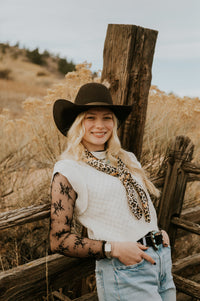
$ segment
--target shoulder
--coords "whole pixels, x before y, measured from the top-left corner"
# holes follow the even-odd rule
[[[84,166],[81,161],[77,161],[69,159],[62,159],[64,160],[57,161],[54,166],[53,175],[57,173],[62,174],[68,181],[74,190],[77,194],[76,205],[77,214],[79,215],[84,213],[83,212],[87,209],[88,203],[88,194],[87,187],[84,176],[83,171]]]
[[[138,165],[138,167],[142,168],[140,167],[142,167],[140,162],[139,162],[137,158],[133,152],[131,152],[124,150],[125,154],[128,156],[131,161]]]
[[[78,162],[74,160],[68,159],[63,159],[58,161],[57,161],[54,166],[54,169],[57,168],[73,167],[74,167],[78,166]]]
[[[74,160],[68,159],[62,159],[64,160],[60,160],[55,163],[53,171],[53,174],[58,173],[60,173],[67,177],[72,174],[77,174],[80,168],[81,164],[80,162]]]

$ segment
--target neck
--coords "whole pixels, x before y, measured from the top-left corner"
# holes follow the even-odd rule
[[[106,150],[106,146],[104,145],[99,145],[101,146],[96,145],[93,147],[92,148],[89,144],[88,146],[87,144],[82,142],[82,144],[84,147],[84,148],[90,152],[98,152],[105,151]]]
[[[102,149],[93,151],[94,152],[100,152],[105,151],[105,149]]]

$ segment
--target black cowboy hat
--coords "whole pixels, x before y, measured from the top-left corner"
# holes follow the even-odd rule
[[[53,114],[55,123],[57,127],[62,134],[66,136],[67,132],[76,118],[79,114],[90,109],[94,107],[105,107],[109,109],[114,113],[118,120],[120,124],[124,122],[132,110],[132,106],[124,105],[113,105],[112,96],[111,98],[110,92],[105,85],[97,83],[89,83],[80,87],[75,99],[74,103],[64,99],[59,99],[55,101],[53,108]]]

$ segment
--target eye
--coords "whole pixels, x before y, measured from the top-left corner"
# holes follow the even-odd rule
[[[94,120],[94,116],[86,116],[86,118],[84,119],[90,120]]]
[[[112,120],[112,116],[105,116],[104,119],[107,120]]]

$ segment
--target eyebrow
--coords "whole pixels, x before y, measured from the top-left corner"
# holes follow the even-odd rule
[[[86,115],[97,115],[97,113],[87,112]],[[102,114],[105,116],[106,115],[112,115],[112,112],[110,112]]]

